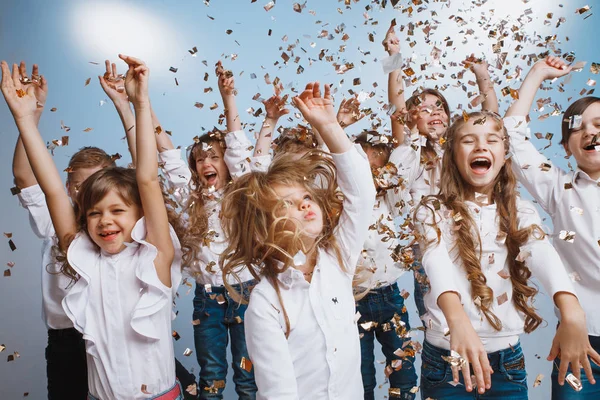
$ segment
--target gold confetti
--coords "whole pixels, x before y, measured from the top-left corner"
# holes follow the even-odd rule
[[[542,381],[544,377],[544,375],[542,374],[538,374],[536,377],[534,382],[533,385],[534,388],[540,386]]]
[[[85,83],[84,87],[89,85],[91,81],[91,78],[87,78],[85,82]]]
[[[442,359],[450,364],[451,366],[456,367],[462,368],[463,366],[467,365],[467,361],[457,352],[453,350],[451,350],[451,352],[449,356],[442,356]]]
[[[561,230],[559,234],[559,238],[569,243],[573,243],[575,238],[576,232],[573,231]]]
[[[498,306],[499,305],[501,305],[508,301],[508,296],[506,292],[497,297]]]
[[[194,352],[190,349],[188,348],[187,347],[183,353],[183,355],[187,357],[191,355]]]
[[[4,351],[6,347],[4,344],[0,344],[0,352]]]
[[[530,252],[526,250],[521,250],[517,256],[516,259],[516,261],[520,262],[524,262],[527,258],[531,256],[531,252]]]
[[[147,390],[147,386],[146,384],[142,384],[141,387],[141,392],[145,394],[153,394]]]
[[[240,364],[240,368],[241,368],[247,371],[247,372],[251,372],[252,368],[252,362],[248,359],[244,357],[242,357]]]
[[[590,70],[591,73],[594,74],[598,74],[600,71],[600,63],[591,63]]]
[[[26,92],[22,89],[17,89],[16,92],[17,96],[20,98],[24,97],[26,94]]]
[[[545,172],[549,171],[551,168],[551,164],[547,163],[543,163],[540,165],[540,169]]]
[[[94,129],[89,127],[87,128],[86,128],[82,131],[85,132],[89,132],[93,130]]]
[[[581,381],[571,373],[569,373],[566,377],[565,379],[568,384],[577,392],[581,391],[583,388]]]
[[[268,12],[269,11],[275,6],[275,2],[274,1],[270,1],[270,2],[266,4],[263,8]]]

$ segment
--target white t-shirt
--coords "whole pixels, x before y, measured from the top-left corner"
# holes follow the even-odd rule
[[[157,253],[156,247],[145,241],[146,233],[145,221],[143,216],[136,224],[132,232],[133,243],[129,244],[122,252],[112,255],[100,251],[85,233],[79,233],[69,247],[67,254],[69,264],[81,276],[63,300],[63,307],[77,330],[82,333],[86,344],[89,392],[99,399],[145,399],[171,388],[175,382],[175,370],[171,323],[173,315],[172,303],[181,279],[181,249],[175,233],[171,228],[171,236],[175,249],[175,256],[171,269],[171,287],[166,287],[158,277],[154,263]]]

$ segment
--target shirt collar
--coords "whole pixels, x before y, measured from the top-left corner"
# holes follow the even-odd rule
[[[597,183],[600,187],[600,179],[596,180],[592,179],[586,172],[577,167],[573,174],[572,180],[571,184],[575,185],[579,179],[582,179]]]

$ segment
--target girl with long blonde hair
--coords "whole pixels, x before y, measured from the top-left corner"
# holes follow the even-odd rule
[[[352,144],[337,121],[328,85],[322,97],[319,83],[310,83],[294,102],[308,122],[319,131],[332,154],[330,158],[315,150],[298,159],[291,156],[278,156],[266,172],[253,172],[235,181],[228,190],[222,205],[223,225],[229,244],[223,255],[223,274],[235,276],[240,268],[249,268],[260,281],[252,291],[246,317],[246,338],[251,361],[254,365],[259,399],[302,399],[355,398],[363,393],[359,364],[360,350],[352,285],[354,270],[367,233],[370,214],[363,211],[373,208],[375,191],[371,175],[363,173],[370,168],[364,151]]]
[[[519,342],[519,334],[535,330],[542,322],[532,303],[538,290],[528,282],[532,274],[540,281],[567,321],[558,330],[554,343],[570,358],[575,351],[580,358],[576,339],[585,328],[585,322],[577,317],[569,319],[571,313],[578,317],[581,308],[559,257],[542,232],[540,218],[533,204],[519,198],[508,152],[509,140],[501,118],[492,112],[475,112],[457,121],[448,129],[442,165],[442,183],[439,195],[423,198],[415,213],[415,227],[423,250],[423,264],[432,288],[424,297],[427,313],[422,317],[427,327],[422,357],[421,390],[423,398],[472,398],[459,384],[459,367],[464,375],[460,381],[469,393],[476,387],[479,394],[499,398],[527,399],[527,385],[524,357]],[[471,381],[471,370],[476,378],[476,383]]]

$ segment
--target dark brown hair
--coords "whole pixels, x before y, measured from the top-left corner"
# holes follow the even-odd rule
[[[562,137],[560,142],[561,146],[567,144],[571,135],[572,130],[569,127],[571,118],[577,115],[582,115],[589,106],[597,102],[600,102],[600,98],[596,97],[588,96],[580,99],[571,104],[567,109],[563,117],[561,129],[562,133]]]
[[[115,159],[109,155],[103,150],[97,147],[88,146],[82,148],[73,155],[70,159],[68,166],[67,182],[69,182],[71,175],[71,173],[81,168],[90,168],[99,167],[103,168],[108,167],[116,167]]]

